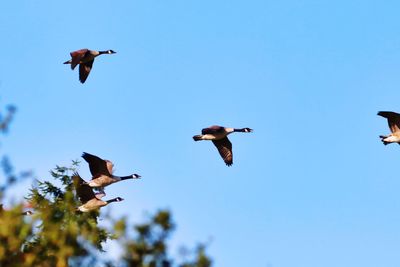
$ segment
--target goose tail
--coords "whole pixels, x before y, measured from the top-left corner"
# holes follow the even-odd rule
[[[382,142],[385,146],[389,144],[390,143],[384,140],[388,137],[383,135],[382,135],[378,136],[380,137]]]

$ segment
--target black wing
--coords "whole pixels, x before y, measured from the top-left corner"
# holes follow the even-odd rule
[[[86,80],[92,68],[92,67],[94,60],[79,64],[79,79],[81,83],[84,83]]]
[[[83,204],[96,197],[91,187],[85,183],[85,182],[80,176],[77,172],[74,172],[72,177],[75,189],[76,189],[76,193],[79,199],[82,203]]]
[[[227,166],[231,166],[233,164],[233,160],[232,145],[228,138],[226,136],[225,138],[218,140],[212,140],[212,141],[217,148],[219,152],[219,153],[226,164]]]
[[[389,127],[392,133],[396,132],[400,132],[400,114],[394,112],[386,111],[379,111],[377,115],[387,118]]]
[[[213,134],[225,132],[224,131],[225,128],[221,126],[213,125],[215,126],[211,126],[207,128],[202,129],[202,133],[203,135],[206,134]]]
[[[94,155],[84,152],[82,155],[82,156],[89,165],[89,168],[91,173],[93,177],[96,177],[103,174],[109,176],[111,176],[111,174],[108,170],[106,161]]]

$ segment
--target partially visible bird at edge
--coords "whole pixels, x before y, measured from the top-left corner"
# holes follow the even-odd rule
[[[389,111],[379,111],[377,115],[381,116],[387,119],[389,128],[391,130],[391,134],[387,135],[381,135],[379,136],[384,145],[386,145],[392,143],[396,143],[400,144],[400,114],[398,113],[393,112]]]

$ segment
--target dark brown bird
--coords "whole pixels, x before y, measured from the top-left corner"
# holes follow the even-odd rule
[[[81,49],[70,53],[72,59],[65,62],[63,63],[66,64],[71,64],[71,68],[73,71],[75,67],[79,64],[79,79],[81,83],[85,82],[92,68],[93,63],[95,58],[100,55],[103,54],[112,54],[116,53],[116,52],[112,50],[100,51],[85,49]]]
[[[99,157],[85,152],[81,155],[89,165],[89,168],[92,175],[92,180],[86,183],[91,187],[105,187],[109,185],[123,180],[132,179],[139,179],[141,176],[137,174],[133,174],[128,176],[119,176],[113,175],[113,164],[111,161],[102,159]]]
[[[100,208],[109,204],[113,202],[119,202],[124,200],[119,197],[114,198],[106,201],[100,199],[106,194],[103,192],[98,193],[100,194],[95,194],[91,187],[83,180],[76,171],[73,175],[73,181],[76,191],[76,193],[82,205],[76,208],[82,212],[88,212]]]
[[[382,135],[379,136],[384,145],[386,145],[390,143],[396,143],[400,144],[400,114],[394,112],[386,111],[379,111],[377,115],[387,118],[389,127],[391,131],[391,134],[387,135],[388,136]]]
[[[227,166],[231,166],[233,163],[232,144],[226,136],[234,132],[244,132],[248,133],[254,131],[249,128],[233,128],[218,126],[214,125],[207,128],[202,129],[202,135],[197,135],[193,136],[194,141],[207,140],[211,140],[219,151],[219,153]]]

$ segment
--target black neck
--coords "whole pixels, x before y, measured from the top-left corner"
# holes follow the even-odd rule
[[[245,128],[236,128],[235,127],[234,132],[245,132]]]
[[[108,54],[108,51],[99,51],[99,54]]]
[[[132,179],[133,179],[133,176],[131,175],[129,176],[124,176],[120,177],[121,180]]]

